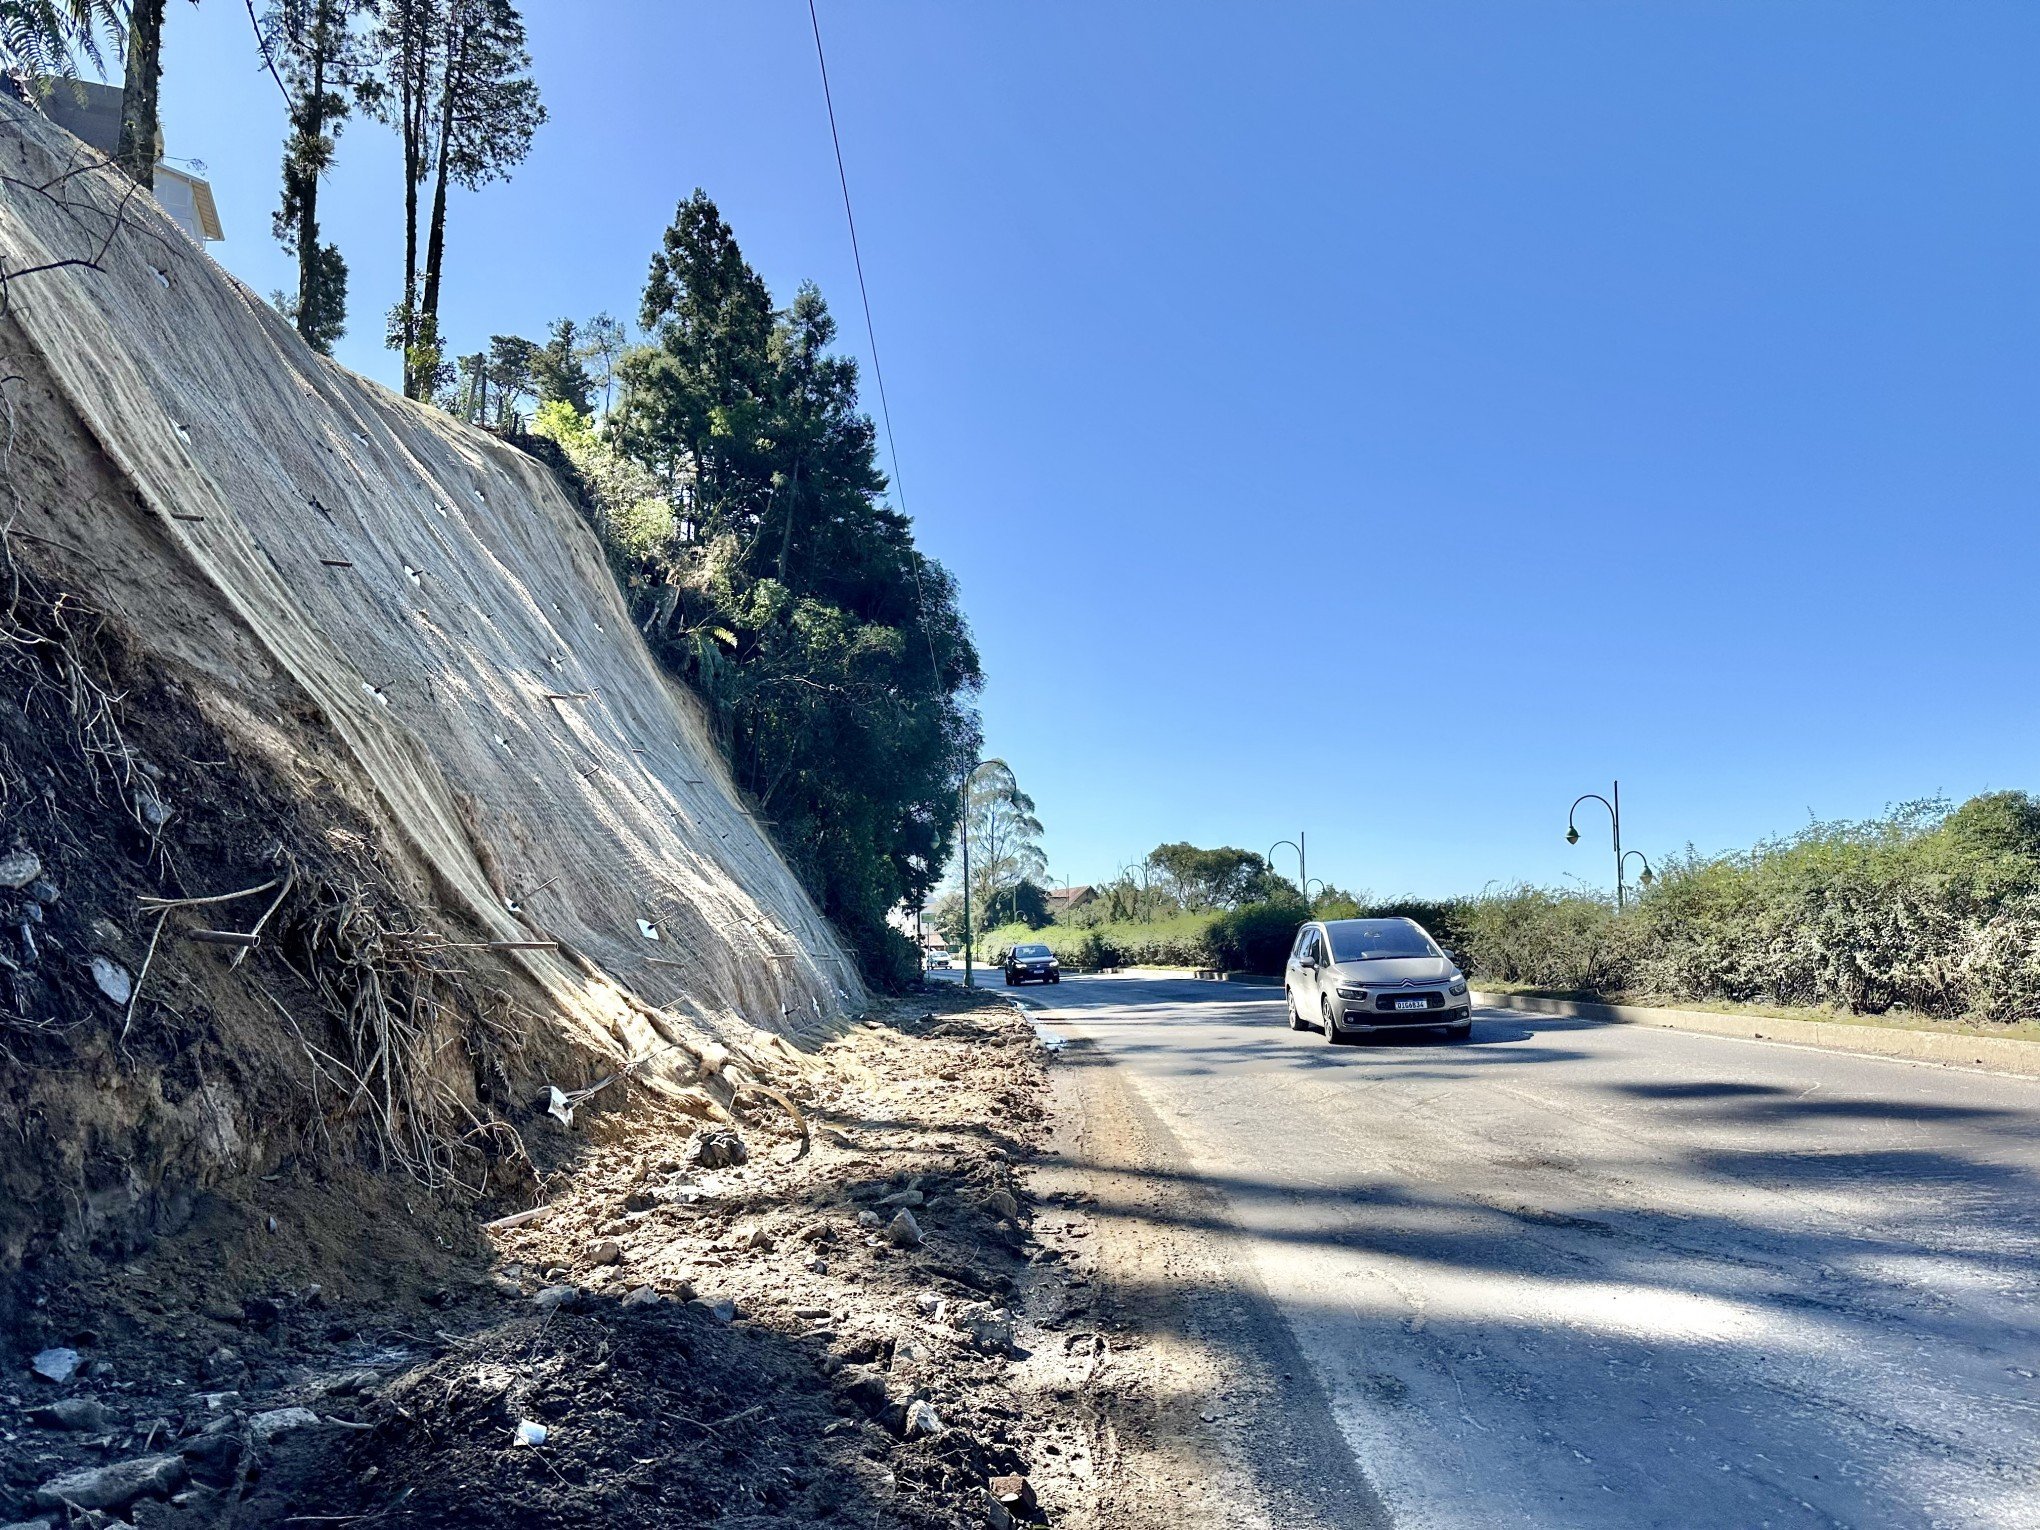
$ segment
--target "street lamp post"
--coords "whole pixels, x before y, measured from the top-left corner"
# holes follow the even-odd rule
[[[1308,891],[1307,860],[1305,849],[1306,833],[1300,830],[1296,840],[1279,840],[1270,847],[1267,859],[1272,870],[1274,851],[1285,845],[1297,851],[1299,859],[1299,885],[1308,903]]]
[[[1616,892],[1618,913],[1626,907],[1624,878],[1627,859],[1632,856],[1642,861],[1644,868],[1639,880],[1646,889],[1654,882],[1654,874],[1646,856],[1637,851],[1624,852],[1621,841],[1619,780],[1613,783],[1612,800],[1594,793],[1584,794],[1575,800],[1568,812],[1567,843],[1576,845],[1581,837],[1575,822],[1576,811],[1580,804],[1590,800],[1598,802],[1609,811],[1616,868]]]

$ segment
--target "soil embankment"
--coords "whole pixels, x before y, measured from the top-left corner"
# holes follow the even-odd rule
[[[353,375],[309,351],[274,311],[221,272],[116,171],[20,103],[0,99],[0,238],[8,271],[0,337],[7,641],[0,655],[0,852],[8,1106],[34,1129],[0,1152],[0,1283],[46,1256],[116,1252],[188,1218],[194,1193],[267,1174],[306,1150],[408,1176],[427,1189],[500,1190],[528,1169],[520,1116],[549,1085],[584,1087],[620,1067],[704,1117],[725,1112],[737,1089],[799,1068],[783,1038],[820,1039],[863,999],[851,964],[733,789],[695,707],[656,667],[632,628],[594,538],[549,472],[518,451]]]
[[[849,961],[733,789],[693,702],[661,675],[631,627],[595,540],[549,473],[525,455],[324,361],[85,149],[14,102],[0,100],[0,485],[0,1267],[0,1511],[88,1523],[345,1522],[522,1524],[804,1521],[826,1510],[857,1524],[998,1522],[991,1481],[1026,1464],[1038,1435],[1006,1382],[1011,1301],[1029,1253],[1013,1163],[1038,1107],[1039,1063],[1024,1026],[974,1012],[853,1025],[869,1002]],[[748,1143],[743,1164],[695,1155],[721,1131]],[[541,1205],[545,1217],[488,1233],[484,1219]]]

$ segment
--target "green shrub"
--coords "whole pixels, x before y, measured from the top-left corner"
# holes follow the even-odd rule
[[[1218,916],[1207,938],[1211,966],[1270,975],[1280,973],[1308,910],[1299,902],[1269,902],[1250,905]]]
[[[1463,956],[1475,977],[1583,992],[1835,1007],[1862,1014],[1901,1008],[1935,1015],[2010,1020],[2040,1015],[2040,800],[2008,791],[1973,799],[1952,812],[1938,800],[1904,805],[1879,820],[1819,824],[1750,851],[1706,858],[1690,853],[1660,865],[1658,878],[1619,915],[1608,901],[1573,892],[1523,887],[1420,911],[1418,905],[1376,906],[1368,913],[1408,912]]]

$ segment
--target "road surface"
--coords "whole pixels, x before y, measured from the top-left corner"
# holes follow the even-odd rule
[[[1256,1425],[1263,1471],[1296,1476],[1318,1505],[1291,1520],[1418,1527],[2019,1527],[2040,1525],[2040,1081],[1703,1035],[1483,1010],[1470,1043],[1423,1039],[1336,1047],[1285,1027],[1279,989],[1103,976],[1027,992],[1041,1020],[1150,1113],[1163,1146],[1147,1163],[1089,1164],[1104,1184],[1168,1189],[1169,1195],[1109,1191],[1087,1209],[1106,1232],[1176,1220],[1172,1235],[1223,1241],[1252,1316],[1203,1325],[1200,1343],[1238,1349],[1215,1369],[1280,1375],[1281,1413]],[[1330,1470],[1312,1440],[1351,1454]]]

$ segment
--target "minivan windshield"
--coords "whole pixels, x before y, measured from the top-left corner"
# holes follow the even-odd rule
[[[1330,920],[1325,927],[1331,939],[1334,960],[1342,962],[1404,958],[1436,957],[1443,954],[1421,929],[1408,921],[1399,919]]]
[[[1037,959],[1046,958],[1051,955],[1050,949],[1045,945],[1041,944],[1019,945],[1014,948],[1013,954],[1016,959]]]

